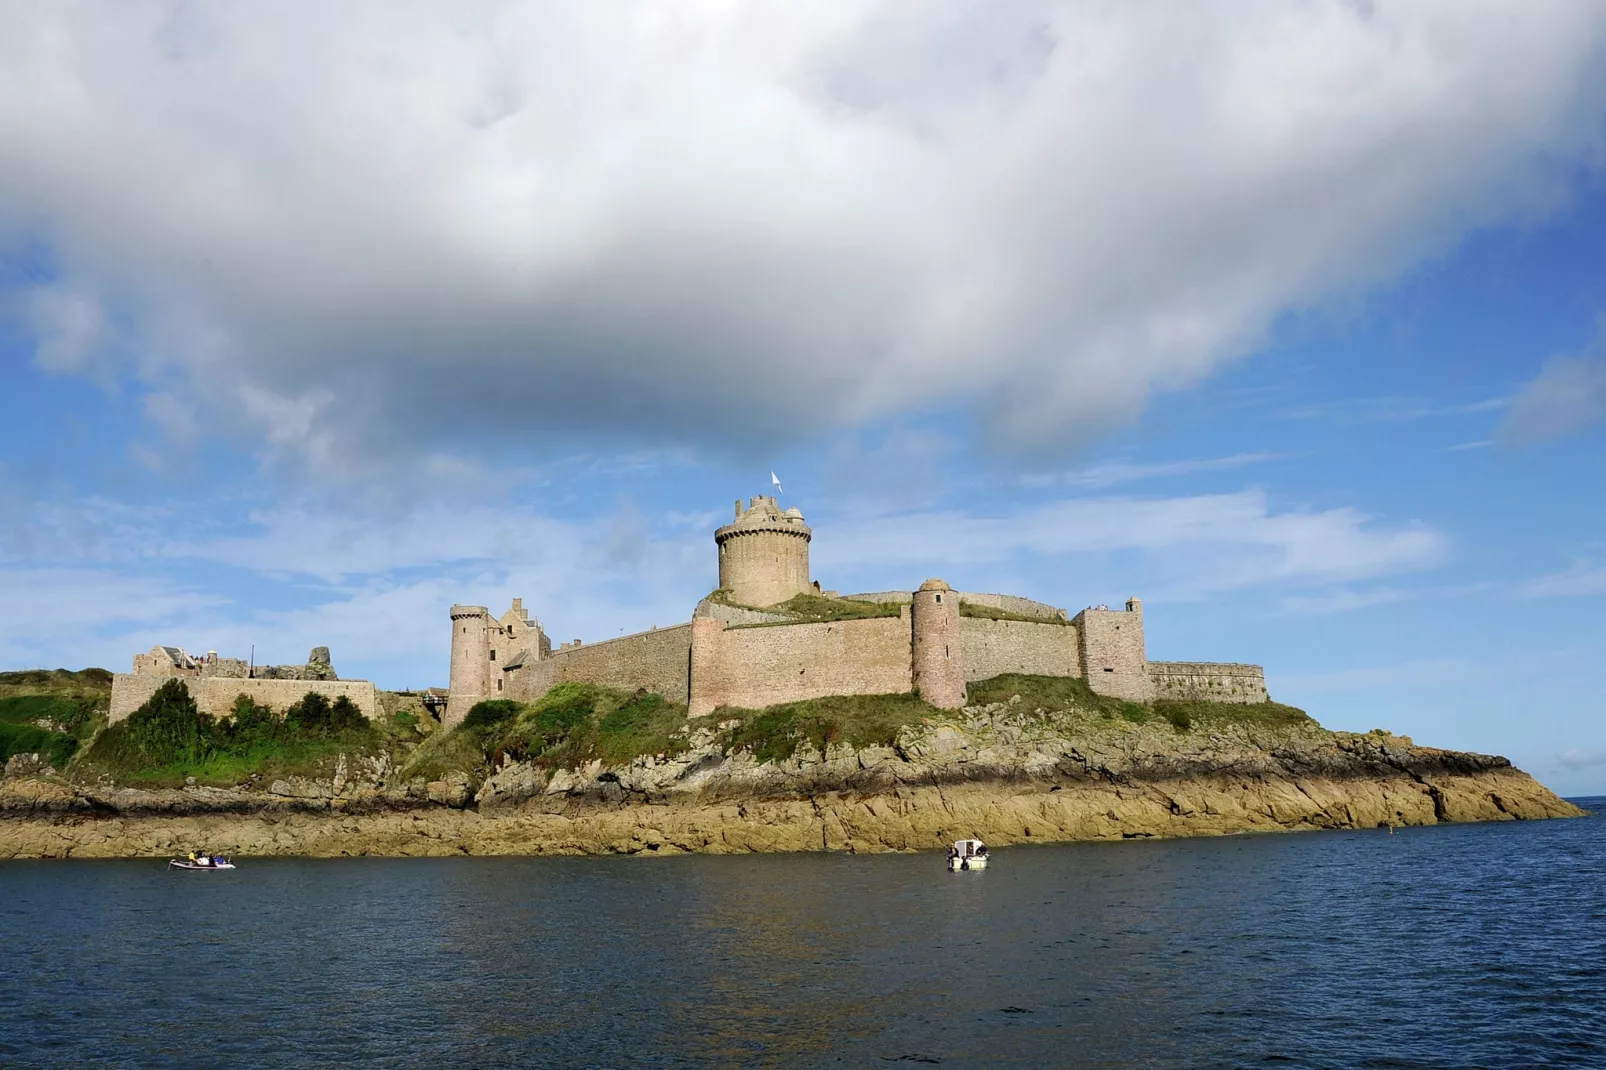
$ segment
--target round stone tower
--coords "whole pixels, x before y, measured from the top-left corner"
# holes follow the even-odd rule
[[[966,697],[963,661],[960,650],[959,597],[942,579],[927,579],[913,595],[911,609],[913,641],[912,666],[914,687],[923,700],[937,708],[952,709],[963,707]]]
[[[474,705],[490,696],[490,632],[492,625],[488,608],[481,606],[453,605],[450,610],[452,633],[448,704],[442,720],[443,728],[449,728],[461,722]]]
[[[719,586],[729,592],[732,602],[751,606],[771,606],[812,590],[808,554],[812,533],[799,510],[792,508],[782,511],[773,497],[757,496],[744,511],[742,501],[737,499],[734,522],[716,530],[715,538],[719,553]]]

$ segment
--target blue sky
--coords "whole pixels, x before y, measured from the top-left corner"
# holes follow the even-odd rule
[[[1170,20],[1097,5],[1030,3],[979,23],[964,5],[863,2],[777,21],[775,11],[626,3],[602,12],[543,6],[286,8],[280,20],[169,3],[7,12],[0,36],[0,667],[125,665],[155,641],[290,662],[327,643],[341,673],[395,687],[445,683],[448,605],[523,597],[558,642],[681,621],[716,579],[711,529],[776,470],[813,526],[815,578],[840,591],[908,588],[935,574],[963,589],[1017,592],[1069,607],[1144,597],[1151,658],[1262,662],[1273,694],[1340,728],[1388,727],[1424,743],[1502,753],[1565,793],[1605,793],[1606,418],[1606,27],[1583,5],[1413,4],[1200,5]]]

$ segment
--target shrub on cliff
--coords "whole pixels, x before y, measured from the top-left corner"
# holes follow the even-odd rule
[[[506,758],[530,762],[546,768],[571,768],[599,759],[611,765],[627,763],[638,756],[677,752],[685,746],[686,707],[641,689],[633,693],[587,683],[567,682],[555,686],[533,704],[491,699],[476,704],[454,730],[426,739],[401,773],[403,779],[418,776],[435,779],[452,771],[482,774]]]
[[[309,692],[287,709],[284,721],[291,732],[308,738],[332,738],[366,727],[367,721],[347,695],[340,695],[332,702],[322,693]]]
[[[278,774],[312,772],[322,758],[340,750],[378,746],[382,741],[345,695],[331,703],[325,696],[309,692],[280,717],[242,693],[232,706],[232,718],[218,719],[199,711],[182,678],[166,680],[145,704],[123,721],[107,728],[96,740],[84,760],[128,782],[161,784],[180,781],[189,775],[211,783],[236,783],[262,771]]]
[[[174,678],[163,682],[148,700],[125,720],[108,728],[94,744],[91,756],[126,767],[152,767],[180,763],[200,763],[216,750],[217,734],[216,719],[200,711],[183,680]]]

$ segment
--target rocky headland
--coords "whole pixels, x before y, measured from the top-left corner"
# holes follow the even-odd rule
[[[231,787],[135,788],[65,776],[14,758],[0,787],[0,857],[144,857],[204,848],[245,855],[380,856],[732,853],[814,850],[865,852],[936,849],[957,838],[978,836],[993,844],[1207,835],[1579,816],[1582,812],[1500,757],[1419,747],[1403,736],[1332,732],[1310,724],[1277,727],[1205,720],[1182,727],[1159,720],[1134,721],[1083,711],[1046,712],[1016,698],[903,725],[890,745],[802,744],[778,759],[732,744],[734,720],[690,727],[674,751],[563,768],[498,753],[482,768],[415,775],[386,752],[341,754],[327,776],[295,776]]]

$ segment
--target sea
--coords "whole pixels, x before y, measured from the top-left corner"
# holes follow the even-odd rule
[[[0,862],[0,1066],[11,1067],[1062,1067],[1606,1067],[1606,817],[1585,819],[997,848],[988,871],[948,874],[942,852],[625,858],[243,859],[234,873],[185,874],[154,860]],[[1574,800],[1606,814],[1606,798]]]

